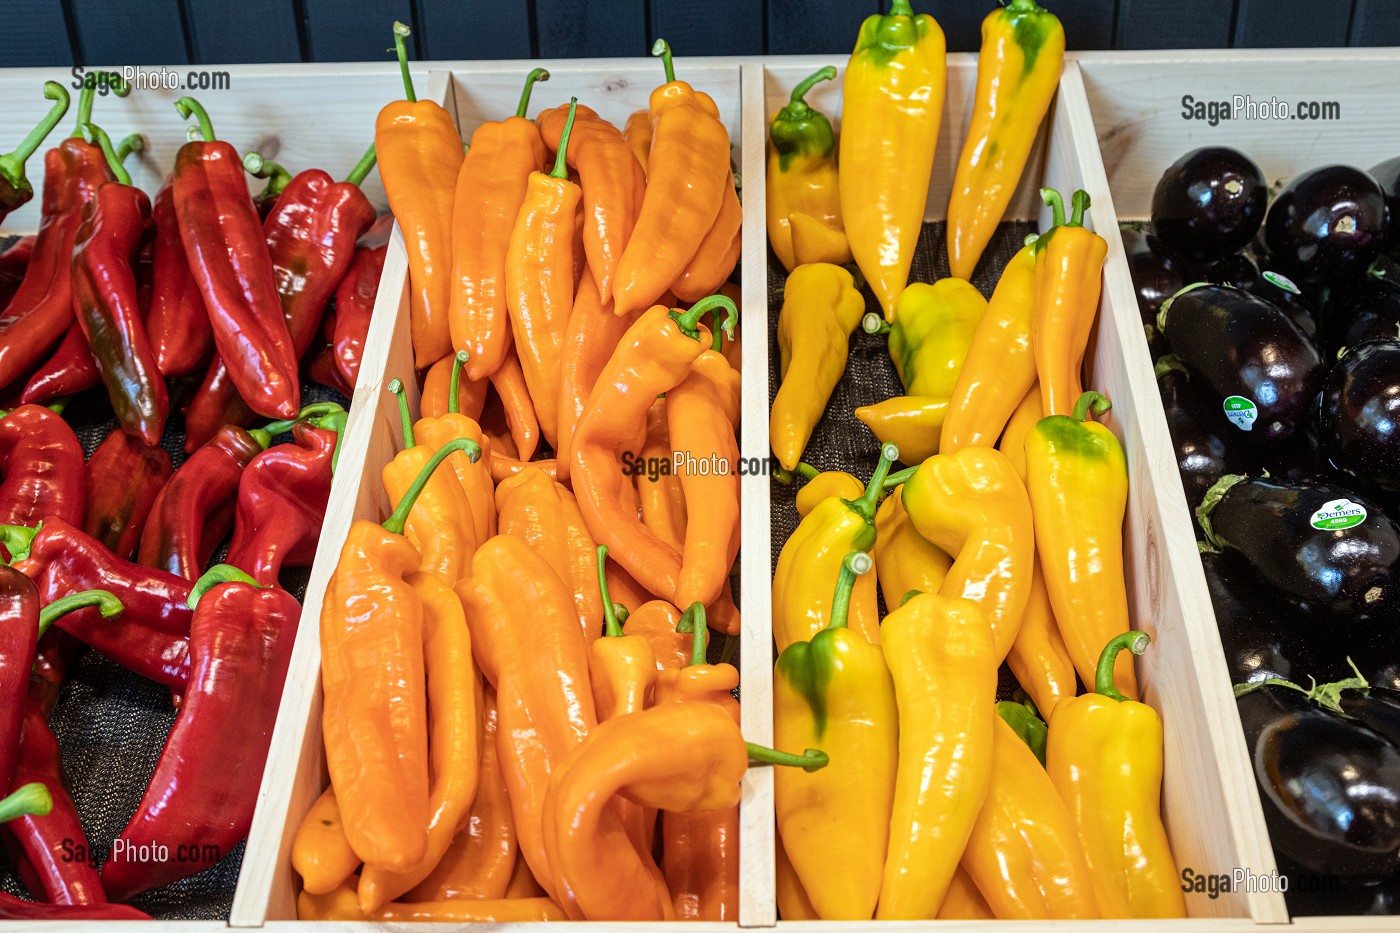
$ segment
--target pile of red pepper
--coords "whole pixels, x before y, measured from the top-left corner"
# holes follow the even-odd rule
[[[40,229],[0,255],[0,603],[0,840],[33,902],[0,894],[0,919],[120,919],[146,916],[119,902],[210,868],[247,837],[301,613],[299,601],[278,582],[284,568],[309,566],[314,556],[347,412],[334,401],[302,406],[303,362],[314,380],[350,395],[382,265],[388,228],[357,185],[375,164],[372,147],[344,183],[315,168],[292,177],[278,166],[215,139],[208,116],[195,100],[181,98],[177,109],[200,122],[152,204],[122,167],[123,156],[142,147],[138,136],[116,145],[91,121],[92,89],[79,98],[78,132],[46,153]],[[84,647],[168,689],[178,712],[146,792],[116,839],[87,839],[65,777],[60,748],[49,722],[68,674]],[[56,106],[14,153],[0,157],[0,219],[34,196],[22,167],[67,110],[68,94],[52,81],[44,89]],[[69,395],[104,388],[117,424],[89,457],[63,413]],[[184,461],[177,470],[161,443],[178,444],[180,424],[167,425],[169,412],[186,387]],[[261,197],[251,197],[247,173],[273,178]],[[210,567],[224,542],[227,556]]]

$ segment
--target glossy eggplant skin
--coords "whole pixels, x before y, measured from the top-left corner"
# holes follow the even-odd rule
[[[1299,692],[1277,686],[1264,686],[1236,699],[1272,843],[1279,856],[1307,870],[1348,878],[1382,879],[1392,876],[1400,866],[1400,750],[1371,729],[1315,705]]]
[[[1388,215],[1387,240],[1383,248],[1390,253],[1395,253],[1400,246],[1400,155],[1370,168],[1370,173],[1381,187],[1385,197]]]
[[[1259,271],[1258,278],[1245,289],[1283,310],[1311,340],[1316,338],[1318,327],[1312,304],[1299,287],[1284,275],[1266,266],[1255,266]]]
[[[1152,204],[1152,220],[1155,231],[1167,248],[1178,255],[1197,261],[1219,260],[1243,248],[1254,236],[1265,216],[1267,200],[1267,185],[1257,165],[1241,152],[1225,147],[1206,147],[1184,154],[1164,172],[1155,189]]]
[[[1139,224],[1125,224],[1120,229],[1135,290],[1138,305],[1150,351],[1154,359],[1165,352],[1165,343],[1156,328],[1156,318],[1162,303],[1186,285],[1182,263],[1170,255],[1152,233]]]
[[[1292,278],[1309,283],[1337,283],[1362,274],[1379,253],[1386,226],[1385,198],[1380,186],[1370,174],[1348,166],[1332,165],[1310,171],[1293,179],[1270,205],[1264,228],[1269,254],[1285,265],[1283,271]]]
[[[1323,330],[1322,350],[1326,359],[1335,361],[1348,349],[1370,340],[1381,339],[1400,339],[1400,285],[1389,279],[1366,275],[1355,281],[1329,290],[1322,310]]]
[[[1207,268],[1204,279],[1213,284],[1227,285],[1251,292],[1253,287],[1258,282],[1260,273],[1257,265],[1247,256],[1242,253],[1235,253],[1214,262]]]
[[[1252,569],[1254,579],[1275,602],[1300,612],[1310,640],[1334,638],[1345,644],[1354,638],[1373,640],[1379,631],[1390,632],[1400,611],[1400,528],[1379,506],[1354,491],[1322,483],[1285,484],[1263,479],[1247,479],[1230,486],[1212,503],[1212,495],[1196,514],[1209,544]],[[1314,527],[1313,520],[1322,508],[1341,499],[1366,510],[1364,519],[1353,527],[1324,530]]]
[[[1251,683],[1273,678],[1293,681],[1295,676],[1305,680],[1314,665],[1311,646],[1290,626],[1282,623],[1282,616],[1257,593],[1255,584],[1243,573],[1232,567],[1219,555],[1206,552],[1200,555],[1232,683]]]
[[[1342,690],[1340,704],[1343,711],[1368,728],[1380,735],[1393,745],[1400,749],[1400,692],[1390,689],[1373,687],[1369,690]]]
[[[1212,404],[1212,395],[1197,388],[1186,370],[1164,361],[1158,364],[1157,382],[1187,502],[1193,510],[1200,504],[1207,490],[1226,474],[1253,472],[1257,466],[1257,455],[1242,434],[1218,416],[1218,404]]]
[[[1183,290],[1163,305],[1158,324],[1171,349],[1191,374],[1214,394],[1218,421],[1222,430],[1241,430],[1268,442],[1290,437],[1308,417],[1324,376],[1323,362],[1314,344],[1286,313],[1266,300],[1234,287],[1206,284]],[[1225,415],[1225,401],[1238,395],[1254,405],[1256,417],[1238,427]]]
[[[1400,493],[1400,340],[1375,340],[1353,347],[1332,367],[1324,383],[1322,402],[1319,412],[1319,441],[1324,452],[1337,469],[1389,494]]]

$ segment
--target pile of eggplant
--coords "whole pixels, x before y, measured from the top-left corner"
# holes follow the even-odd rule
[[[1293,179],[1273,197],[1258,165],[1237,150],[1213,146],[1189,152],[1168,168],[1155,189],[1150,224],[1124,224],[1124,240],[1186,497],[1195,514],[1202,558],[1275,853],[1291,884],[1285,895],[1294,914],[1400,913],[1400,214],[1400,157],[1366,171],[1340,164],[1317,168]]]

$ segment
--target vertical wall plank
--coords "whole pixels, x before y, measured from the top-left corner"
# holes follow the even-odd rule
[[[1400,5],[1391,0],[1355,0],[1349,43],[1354,46],[1383,46],[1400,45]]]
[[[177,0],[126,0],[120,4],[107,0],[72,0],[71,6],[82,56],[85,63],[111,66],[132,65],[168,65],[189,63],[193,60],[186,44],[183,21]]]
[[[411,0],[362,0],[349,4],[334,0],[304,0],[309,57],[311,61],[392,61],[393,53],[385,50],[393,47],[392,25],[395,20],[411,24],[413,20]],[[407,43],[410,58],[420,58],[420,37],[417,29]]]
[[[30,0],[0,0],[0,20],[9,23],[23,23],[23,28],[11,34],[10,40],[0,44],[0,67],[34,67],[70,64],[79,61],[76,50],[71,48],[62,6],[57,3],[35,4]]]
[[[648,55],[651,37],[647,36],[644,0],[535,0],[535,18],[539,57],[546,58],[602,57],[610,56],[631,57]]]
[[[880,11],[883,0],[768,0],[768,20],[767,53],[775,55],[798,54],[834,54],[849,55],[854,46],[860,24],[869,15]]]
[[[498,0],[419,0],[420,47],[423,59],[434,60],[482,59],[527,59],[532,58],[530,28],[527,4],[518,0],[503,3]]]
[[[1318,3],[1313,0],[1237,0],[1236,26],[1233,41],[1233,46],[1255,48],[1290,48],[1342,46],[1346,44],[1350,6],[1348,2]]]
[[[254,4],[231,2],[227,0],[184,0],[193,44],[192,60],[201,63],[272,63],[301,61],[301,50],[293,4],[287,0]]]
[[[1067,49],[1074,50],[1108,49],[1113,48],[1113,34],[1116,0],[1076,0],[1076,2],[1053,4],[1051,8],[1061,20],[1065,28]]]
[[[700,4],[693,0],[650,0],[652,37],[664,37],[678,55],[757,55],[763,52],[762,4],[755,0],[709,0]]]
[[[1115,45],[1121,49],[1205,48],[1229,48],[1233,4],[1219,0],[1120,0]]]

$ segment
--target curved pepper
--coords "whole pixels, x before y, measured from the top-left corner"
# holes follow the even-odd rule
[[[639,634],[650,642],[659,671],[684,668],[692,660],[692,638],[676,629],[683,615],[666,600],[651,600],[641,602],[629,613],[623,623],[623,629],[626,634]],[[613,567],[609,565],[610,590],[616,599],[619,595],[614,581]]]
[[[663,541],[679,553],[683,552],[687,518],[686,495],[680,479],[671,469],[673,452],[667,428],[667,399],[663,397],[654,401],[647,414],[646,439],[633,468],[639,509],[643,523]],[[649,468],[653,464],[662,465],[654,470]]]
[[[0,223],[10,213],[32,200],[33,189],[25,174],[25,164],[68,111],[70,98],[65,88],[57,82],[47,80],[43,87],[43,97],[55,102],[49,111],[25,137],[14,150],[0,157]]]
[[[253,424],[257,416],[241,396],[228,369],[216,354],[203,380],[185,409],[186,453],[193,453],[210,441],[225,426],[245,428]]]
[[[899,760],[877,920],[906,920],[936,916],[981,809],[991,780],[994,706],[1000,660],[985,613],[972,601],[919,592],[887,616],[882,624],[883,651],[890,670],[898,710]]]
[[[900,294],[893,323],[889,325],[889,354],[908,395],[948,399],[954,391],[976,332],[988,312],[988,303],[971,283],[960,279],[945,278],[932,285],[920,282],[912,283]],[[864,325],[868,333],[883,329],[877,318]]]
[[[961,864],[954,874],[936,918],[943,920],[988,920],[995,919],[995,915]]]
[[[496,449],[525,461],[529,461],[536,451],[539,442],[540,424],[524,378],[522,367],[515,346],[511,344],[501,365],[489,378],[499,400],[509,434],[503,439],[510,441],[510,446],[503,445],[495,435],[492,439]]]
[[[115,180],[98,188],[75,237],[72,263],[74,310],[121,428],[151,445],[158,444],[164,431],[168,402],[166,388],[142,321],[142,311],[138,301],[133,257],[151,216],[151,204],[144,192],[132,185],[130,177],[118,160],[106,133],[90,122],[83,130],[101,146]]]
[[[203,139],[185,143],[176,154],[174,199],[182,239],[193,276],[199,286],[214,334],[218,354],[240,396],[253,411],[270,418],[293,418],[301,402],[298,362],[279,295],[275,273],[260,218],[247,191],[241,157],[231,144],[216,140],[206,112],[193,98],[183,97],[175,103],[182,116],[196,115]]]
[[[915,468],[902,488],[903,504],[915,527],[923,537],[955,558],[939,593],[947,597],[963,597],[980,604],[992,629],[998,666],[1006,656],[1016,636],[1029,596],[1032,568],[1036,552],[1031,505],[1026,489],[1005,456],[990,448],[970,447],[953,454],[939,454]]]
[[[662,57],[668,81],[653,91],[649,101],[652,130],[645,194],[636,225],[616,268],[612,293],[615,314],[626,316],[650,306],[683,275],[713,228],[726,200],[725,186],[731,177],[729,136],[711,96],[694,90],[687,82],[675,80],[670,48],[659,38],[651,52]]]
[[[574,283],[572,272],[576,214],[581,201],[580,187],[569,180],[565,161],[572,128],[576,97],[570,106],[570,120],[566,122],[555,164],[548,174],[536,170],[529,175],[524,198],[509,237],[505,265],[505,296],[512,336],[543,436],[552,446],[557,439],[560,365],[567,321],[573,305]]]
[[[365,342],[377,297],[390,234],[395,220],[390,212],[380,216],[360,239],[349,267],[335,291],[335,319],[332,342],[337,367],[348,386],[352,388],[356,385]]]
[[[405,871],[418,863],[428,849],[430,808],[427,689],[423,643],[425,610],[421,597],[407,578],[423,564],[416,548],[401,534],[409,514],[436,468],[456,450],[479,456],[479,448],[466,439],[450,441],[430,458],[383,525],[360,519],[351,526],[326,592],[320,620],[324,703],[322,717],[328,768],[340,809],[348,842],[364,863],[390,871]]]
[[[473,381],[485,379],[500,367],[513,340],[507,306],[508,249],[512,231],[526,198],[530,176],[545,164],[546,150],[535,125],[525,117],[535,82],[549,80],[549,71],[538,67],[527,74],[516,114],[500,121],[485,121],[474,131],[466,154],[458,169],[452,203],[452,260],[448,320],[453,346],[471,353],[466,374]]]
[[[579,106],[566,157],[568,165],[578,172],[582,194],[583,217],[582,234],[587,263],[600,301],[610,304],[613,274],[640,212],[646,185],[645,171],[632,153],[622,133],[588,107]],[[562,105],[542,112],[536,119],[540,134],[549,148],[558,152],[569,107]]]
[[[947,212],[947,245],[951,275],[970,279],[1018,184],[1039,129],[1058,87],[1065,49],[1065,32],[1058,18],[1032,0],[1015,0],[988,13],[982,24],[982,41],[978,60],[976,96],[971,121],[958,162]]]
[[[461,139],[451,115],[437,102],[417,100],[408,67],[404,39],[411,32],[405,24],[394,22],[394,40],[405,87],[406,99],[388,103],[378,114],[375,125],[375,149],[378,155],[379,171],[391,209],[404,236],[408,254],[412,342],[417,368],[423,368],[453,351],[449,329],[449,311],[453,279],[451,274],[454,191],[463,157]]]
[[[437,409],[439,401],[426,393],[420,399],[420,409],[423,415],[412,429],[416,440],[434,452],[451,439],[466,438],[482,447],[482,457],[474,461],[462,455],[455,455],[448,460],[470,507],[474,546],[483,542],[497,532],[497,510],[495,500],[495,490],[490,472],[490,445],[477,422],[462,412],[460,369],[467,352],[459,350],[453,360],[447,383],[451,383],[453,376],[458,376],[456,390],[450,388],[445,392],[446,402],[437,414],[430,414],[430,405]]]
[[[972,336],[949,400],[948,414],[943,423],[939,444],[939,451],[949,454],[968,445],[992,446],[1002,432],[1020,400],[1036,381],[1035,360],[1031,343],[1032,318],[1035,305],[1035,252],[1033,244],[1026,244],[1006,265],[983,315]]]
[[[952,558],[921,535],[904,509],[902,488],[896,488],[879,507],[875,520],[876,536],[873,552],[880,588],[886,607],[897,607],[912,589],[935,594],[940,590],[952,564]]]
[[[1141,654],[1151,640],[1145,632],[1124,632],[1107,642],[1091,679],[1096,691],[1060,703],[1051,719],[1047,745],[1046,771],[1074,820],[1093,879],[1101,913],[1106,917],[1163,918],[1186,916],[1180,878],[1160,812],[1163,745],[1162,723],[1155,709],[1125,697],[1114,687],[1117,656],[1126,648],[1131,656]]]
[[[795,496],[794,505],[799,517],[804,517],[812,511],[824,500],[831,497],[847,499],[858,499],[865,493],[865,484],[851,474],[843,471],[818,471],[807,463],[799,462],[793,472],[806,480]],[[789,482],[792,474],[782,471],[774,474],[776,480],[783,483]]]
[[[776,898],[779,919],[789,921],[820,919],[815,909],[812,905],[791,863],[779,834],[775,840],[775,876]]]
[[[448,850],[462,823],[467,819],[479,785],[482,732],[482,680],[473,660],[470,634],[461,604],[447,580],[432,571],[418,571],[406,578],[424,607],[423,641],[428,703],[430,788],[428,838],[425,854],[417,863],[401,871],[387,871],[368,864],[359,876],[358,893],[361,909],[370,914],[417,886],[434,870]]]
[[[1032,342],[1045,415],[1069,415],[1082,393],[1081,374],[1084,354],[1098,308],[1102,284],[1102,271],[1107,249],[1106,240],[1082,226],[1085,213],[1091,204],[1088,194],[1081,190],[1073,195],[1073,213],[1067,222],[1064,218],[1064,204],[1058,192],[1042,188],[1042,197],[1053,208],[1054,226],[1035,242],[1036,260],[1035,304],[1032,322]]]
[[[1007,656],[1007,663],[1021,688],[1028,694],[1041,714],[1048,719],[1059,702],[1075,695],[1077,688],[1075,667],[1052,609],[1038,555],[1033,571],[1029,596],[1016,637]]]
[[[896,319],[895,303],[905,287],[922,224],[939,131],[946,81],[945,42],[942,30],[932,16],[913,14],[908,0],[893,0],[890,14],[869,16],[863,23],[844,75],[844,98],[838,162],[842,216],[852,253],[882,308],[887,321]]]
[[[858,326],[866,305],[848,270],[824,262],[796,267],[787,279],[777,327],[780,383],[770,414],[770,432],[773,451],[783,469],[794,470],[847,364],[849,334]]]
[[[214,344],[213,332],[202,294],[192,274],[181,237],[175,204],[174,177],[171,173],[159,189],[153,203],[152,215],[155,231],[153,251],[153,288],[145,319],[145,325],[159,371],[163,376],[177,376],[193,371],[212,352]]]
[[[828,623],[808,640],[795,640],[781,652],[774,669],[774,741],[781,747],[820,746],[828,752],[831,764],[815,774],[784,768],[774,774],[777,829],[800,884],[819,919],[870,920],[877,904],[890,829],[898,754],[898,715],[893,681],[880,647],[847,626],[847,609],[856,580],[871,569],[868,555],[858,551],[843,554]]]
[[[736,266],[742,246],[740,232],[742,217],[742,206],[738,196],[734,174],[731,167],[723,189],[720,211],[709,231],[701,241],[695,255],[671,286],[671,292],[682,301],[693,302],[717,291],[729,278]]]
[[[624,128],[624,139],[645,173],[647,171],[652,137],[652,115],[648,109],[636,110],[628,116]]]
[[[997,444],[997,449],[1007,457],[1024,483],[1026,479],[1026,467],[1025,444],[1026,438],[1042,418],[1041,396],[1038,382],[1032,385],[1013,412]]]
[[[809,259],[797,260],[791,216],[798,212],[844,238],[836,165],[836,137],[831,124],[824,114],[808,105],[804,97],[818,82],[835,79],[837,70],[829,64],[805,78],[794,87],[789,102],[774,115],[768,129],[769,144],[766,171],[766,216],[769,241],[783,266],[790,271]],[[832,260],[838,264],[850,260],[848,244],[845,257]]]
[[[103,865],[102,880],[109,897],[119,901],[210,868],[247,837],[252,821],[302,608],[285,590],[258,587],[224,565],[211,570],[195,587],[189,601],[196,603],[190,631],[190,675],[181,707],[141,803],[113,845],[135,855],[112,859]],[[199,857],[164,861],[140,856],[166,845]]]
[[[329,894],[353,876],[363,863],[347,840],[333,786],[328,787],[307,812],[293,840],[290,858],[292,866],[301,878],[303,890],[312,895]]]
[[[1122,530],[1128,493],[1127,463],[1121,443],[1107,428],[1090,420],[1090,411],[1102,415],[1111,403],[1096,392],[1083,393],[1070,416],[1049,416],[1040,421],[1026,438],[1027,483],[1033,509],[1041,565],[1054,614],[1080,679],[1087,684],[1093,681],[1098,660],[1094,647],[1131,628],[1124,570]],[[1116,688],[1130,698],[1138,695],[1130,654],[1118,657]]]
[[[1033,751],[999,715],[992,722],[991,776],[988,793],[963,851],[962,865],[998,919],[1043,920],[1092,919],[1099,917],[1093,882],[1073,818]]]
[[[73,431],[61,417],[47,408],[35,405],[23,405],[0,416],[0,519],[0,525],[36,525],[40,522],[59,519],[72,525],[83,524],[86,501],[82,449]]]
[[[89,458],[86,467],[87,508],[83,527],[85,532],[111,550],[114,555],[125,560],[131,559],[137,550],[146,521],[173,471],[169,455],[162,448],[149,446],[119,428],[113,430]]]
[[[700,302],[684,313],[655,306],[644,313],[623,337],[596,384],[574,437],[571,477],[581,511],[596,542],[608,545],[612,558],[652,593],[667,599],[673,598],[682,567],[681,555],[646,527],[633,509],[630,513],[619,501],[624,487],[633,485],[621,464],[618,450],[638,450],[642,439],[646,413],[655,397],[676,387],[687,377],[695,361],[710,344],[710,334],[696,323],[711,307],[725,307],[729,314],[724,327],[730,331],[738,310],[727,299],[717,296]]]
[[[20,237],[0,253],[0,309],[8,304],[22,282],[32,256],[37,237],[32,235]]]
[[[82,328],[75,322],[69,328],[47,361],[34,371],[19,397],[21,404],[42,404],[51,400],[85,391],[99,385],[101,380],[93,354]]]
[[[0,565],[0,788],[11,788],[19,747],[20,728],[29,684],[29,673],[35,658],[39,627],[39,593],[27,576],[6,565]]]
[[[874,404],[855,408],[853,416],[867,427],[881,444],[894,444],[909,462],[919,462],[939,452],[938,444],[941,428],[947,416],[949,404],[947,399],[931,396],[896,396]]]
[[[883,447],[876,468],[861,497],[850,500],[833,497],[825,499],[802,520],[782,548],[774,570],[772,598],[774,639],[780,653],[793,643],[809,640],[826,626],[835,609],[825,591],[825,582],[838,575],[847,555],[854,550],[870,550],[876,541],[875,517],[876,506],[892,461],[899,456],[897,449],[888,444]],[[849,608],[850,629],[878,646],[880,634],[874,575],[856,577]]]
[[[473,382],[467,378],[463,367],[470,357],[467,351],[459,351],[434,363],[425,376],[419,402],[420,420],[440,417],[450,412],[457,413],[474,422],[479,418],[485,403],[486,391],[490,383],[485,380]],[[455,392],[453,385],[454,375],[456,379]],[[457,404],[451,404],[454,397]],[[421,431],[421,425],[415,429]]]

